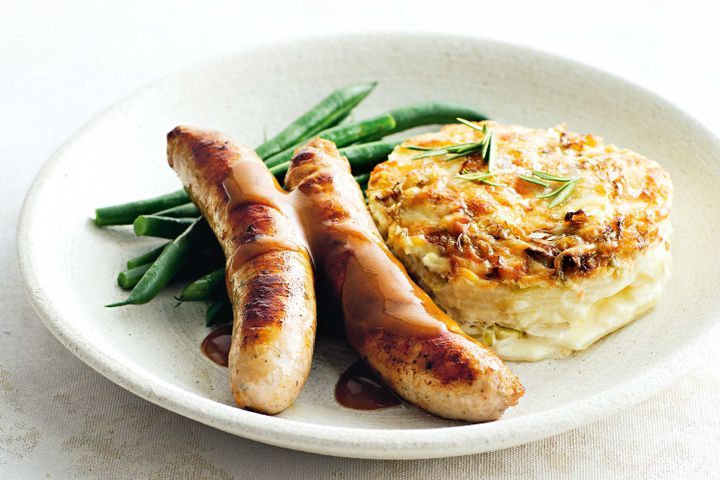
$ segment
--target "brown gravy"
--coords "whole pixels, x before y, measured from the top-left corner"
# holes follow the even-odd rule
[[[280,210],[280,205],[287,195],[280,186],[264,164],[258,158],[257,161],[249,160],[241,160],[232,165],[231,171],[223,183],[228,199],[227,209],[230,211],[241,205],[250,203],[266,205]]]
[[[400,405],[400,401],[366,365],[361,359],[353,363],[342,375],[335,386],[335,396],[338,403],[348,408],[360,410],[375,410]]]
[[[364,207],[361,191],[352,176],[329,159],[324,164],[314,165],[315,170],[304,177],[290,195],[298,212],[318,268],[327,276],[343,313],[348,339],[353,346],[359,345],[368,331],[380,328],[404,337],[436,337],[454,324],[410,278],[401,263],[395,258],[381,239],[367,213],[358,209]]]
[[[338,381],[335,388],[335,395],[337,402],[347,408],[362,410],[375,410],[400,405],[400,401],[384,384],[371,369],[367,367],[363,361],[359,360],[346,369]],[[201,343],[201,351],[212,361],[221,366],[227,367],[232,333],[232,325],[224,325],[210,332]]]
[[[238,247],[232,256],[229,264],[231,272],[236,271],[242,267],[247,262],[272,250],[291,250],[301,252],[306,250],[303,245],[290,239],[282,238],[275,236],[261,236],[254,237],[251,241],[244,243]]]
[[[264,205],[276,210],[285,216],[289,223],[288,228],[281,228],[274,235],[259,235],[240,245],[231,253],[226,278],[228,279],[246,263],[256,257],[275,250],[289,250],[310,253],[305,236],[292,201],[292,196],[283,189],[259,158],[255,156],[255,160],[240,160],[233,165],[229,174],[222,183],[227,196],[228,202],[226,207],[228,214],[237,207],[250,203]]]
[[[210,360],[219,365],[226,367],[228,366],[228,358],[230,349],[232,332],[232,325],[225,325],[211,331],[203,340],[201,346],[201,350]]]
[[[274,235],[259,236],[237,247],[228,263],[227,280],[247,261],[272,250],[302,250],[315,255],[324,267],[342,307],[348,339],[352,345],[359,345],[368,330],[381,328],[402,336],[433,337],[453,327],[453,323],[411,279],[402,265],[370,228],[374,229],[353,206],[362,201],[358,186],[348,171],[342,171],[332,162],[321,165],[308,178],[316,175],[323,177],[331,170],[335,172],[330,189],[313,192],[312,179],[308,193],[303,193],[302,185],[289,193],[285,192],[259,159],[238,161],[223,183],[228,199],[228,212],[239,206],[250,203],[261,204],[277,210],[288,219],[288,227]],[[347,369],[336,385],[335,394],[338,402],[345,407],[362,410],[372,410],[399,405],[400,401],[361,360]],[[205,355],[219,365],[227,366],[232,327],[228,325],[212,331],[201,344]]]
[[[366,235],[362,237],[348,236],[343,249],[350,254],[346,264],[344,280],[341,293],[341,304],[347,327],[381,328],[402,336],[427,337],[438,336],[447,326],[440,321],[436,306],[429,299],[409,278],[404,270],[394,265],[397,261],[380,243]],[[335,240],[339,242],[346,233],[340,232],[335,234]],[[333,239],[333,232],[328,232],[323,237]],[[344,225],[343,229],[358,228],[354,226]],[[348,333],[352,332],[356,328],[348,328]]]
[[[402,265],[390,252],[383,242],[366,231],[371,225],[366,225],[353,209],[353,205],[361,204],[359,188],[348,171],[343,171],[330,158],[306,178],[327,175],[327,171],[333,171],[331,189],[315,193],[311,187],[307,195],[300,186],[287,194],[258,158],[249,160],[242,159],[235,163],[223,183],[228,199],[228,212],[243,204],[254,203],[266,205],[277,210],[288,219],[289,229],[275,235],[259,236],[237,247],[228,266],[228,280],[249,260],[273,250],[306,251],[317,256],[322,261],[329,257],[331,262],[341,264],[346,257],[342,286],[338,292],[348,334],[352,336],[354,331],[361,335],[370,328],[382,328],[402,336],[430,337],[438,335],[448,327],[445,316],[423,291],[410,279]]]

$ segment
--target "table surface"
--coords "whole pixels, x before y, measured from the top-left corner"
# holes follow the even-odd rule
[[[716,8],[699,1],[606,1],[592,6],[574,1],[476,2],[382,1],[366,0],[356,5],[336,1],[268,2],[263,0],[202,2],[135,0],[115,3],[86,1],[49,2],[0,0],[0,157],[5,174],[0,177],[3,202],[0,211],[0,439],[0,476],[6,478],[247,478],[259,479],[374,478],[403,479],[426,478],[720,478],[720,354],[665,392],[612,418],[544,440],[497,452],[457,458],[420,461],[375,461],[340,459],[285,450],[244,440],[180,417],[133,396],[87,367],[56,341],[34,313],[23,292],[16,262],[15,230],[24,193],[41,165],[70,134],[107,106],[151,80],[210,57],[271,40],[354,31],[393,30],[450,32],[485,36],[552,51],[616,73],[666,96],[720,134],[720,69],[716,48],[720,41]]]

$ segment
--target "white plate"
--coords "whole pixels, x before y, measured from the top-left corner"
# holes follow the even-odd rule
[[[660,98],[605,73],[540,52],[483,40],[450,36],[375,34],[329,38],[274,45],[243,52],[179,73],[144,88],[91,122],[66,143],[41,170],[26,199],[18,235],[20,265],[29,297],[50,330],[77,356],[109,379],[140,396],[177,413],[237,435],[283,447],[342,456],[374,458],[420,458],[450,456],[497,449],[547,437],[613,413],[658,391],[704,358],[720,339],[717,244],[720,233],[719,142],[695,121]],[[102,306],[125,295],[115,285],[115,276],[127,258],[144,251],[153,242],[136,240],[125,228],[98,229],[90,221],[93,208],[175,190],[180,186],[165,160],[165,134],[178,123],[222,130],[249,145],[259,144],[265,131],[275,132],[338,85],[379,79],[378,89],[359,107],[358,117],[407,103],[430,99],[454,100],[484,109],[493,119],[541,128],[566,122],[571,130],[597,133],[610,142],[636,150],[662,163],[671,173],[676,189],[673,217],[674,274],[660,305],[650,314],[584,352],[563,360],[511,365],[526,387],[527,395],[498,422],[466,426],[438,419],[412,408],[401,407],[372,412],[348,410],[333,401],[333,383],[354,357],[343,344],[320,339],[310,379],[295,406],[272,418],[233,407],[224,369],[203,358],[198,346],[205,333],[202,305],[185,304],[177,309],[169,291],[147,306],[109,309]]]

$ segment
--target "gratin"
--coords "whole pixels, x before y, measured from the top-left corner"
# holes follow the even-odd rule
[[[635,319],[653,306],[669,276],[670,260],[669,246],[672,185],[668,174],[657,163],[629,150],[606,144],[598,136],[569,133],[563,125],[544,130],[482,122],[493,136],[490,184],[462,174],[488,172],[488,163],[480,152],[453,159],[452,155],[424,156],[422,150],[483,141],[484,133],[465,125],[448,125],[439,132],[416,136],[395,149],[387,161],[376,166],[370,177],[367,194],[370,211],[388,245],[435,301],[457,321],[465,331],[492,346],[503,359],[532,360],[562,357],[588,346],[605,335]],[[537,198],[563,186],[562,182],[549,181],[533,175],[533,171],[574,180],[567,198],[553,206],[554,197]]]

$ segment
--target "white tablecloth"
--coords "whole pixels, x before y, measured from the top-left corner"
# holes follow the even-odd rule
[[[15,257],[15,229],[23,195],[40,166],[61,142],[101,109],[150,80],[206,58],[268,40],[353,30],[394,29],[454,32],[492,37],[553,51],[599,66],[642,84],[673,100],[720,133],[720,76],[718,15],[702,2],[603,1],[590,6],[576,1],[469,2],[393,1],[338,2],[333,0],[300,3],[257,1],[188,2],[184,1],[64,2],[31,2],[0,0],[0,194],[0,478],[250,478],[254,479],[381,478],[394,479],[436,478],[720,478],[720,355],[666,392],[619,415],[540,442],[488,454],[440,460],[398,462],[339,459],[284,450],[236,438],[168,412],[133,396],[91,370],[67,351],[46,331],[22,292]]]

